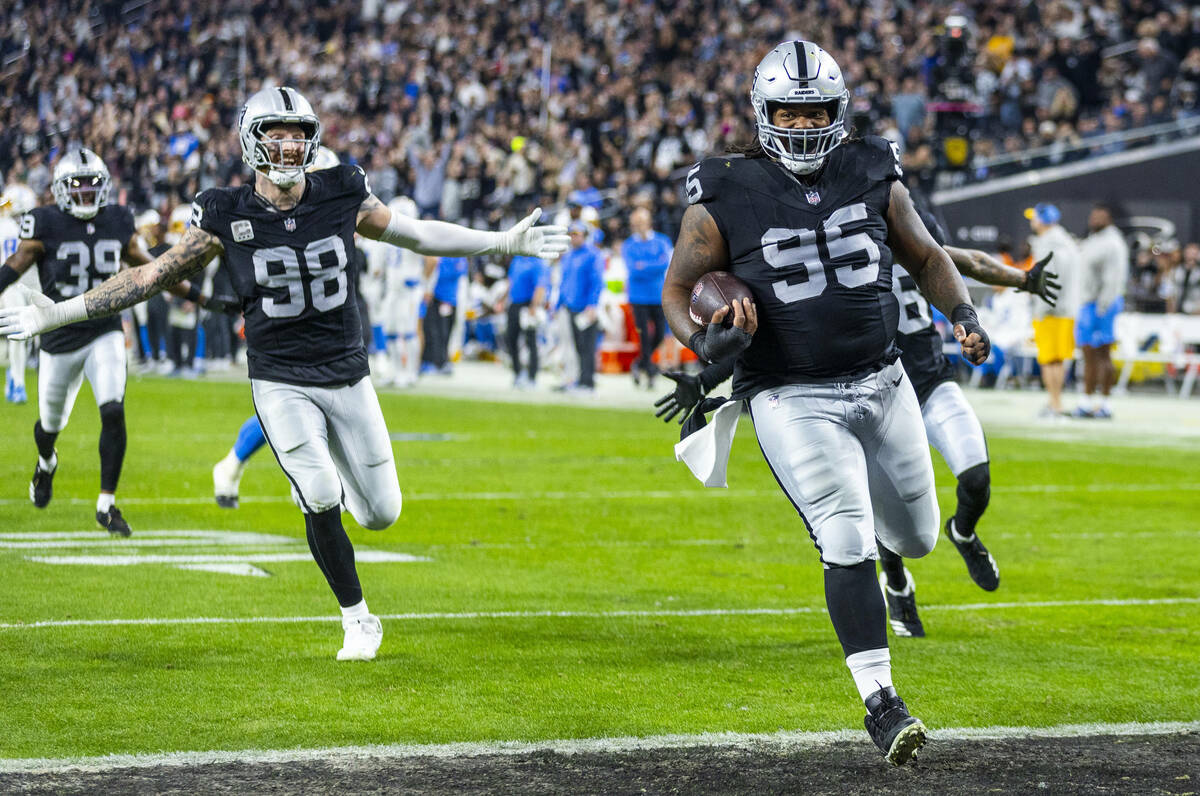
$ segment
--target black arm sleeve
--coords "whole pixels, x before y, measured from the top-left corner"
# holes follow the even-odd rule
[[[6,265],[0,266],[0,294],[18,280],[20,276],[14,269]]]
[[[699,376],[703,392],[707,394],[718,385],[731,377],[733,373],[737,357],[731,357],[724,360],[710,364],[701,372]]]

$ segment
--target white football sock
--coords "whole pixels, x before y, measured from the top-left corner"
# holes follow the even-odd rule
[[[952,539],[960,543],[965,543],[970,541],[975,538],[975,534],[971,534],[970,536],[963,536],[959,534],[956,523],[952,518],[950,522],[950,527]]]
[[[100,493],[97,500],[96,509],[98,513],[105,513],[115,504],[115,494]]]
[[[347,620],[360,619],[364,619],[370,614],[366,604],[365,599],[354,605],[346,607],[341,607],[344,624]]]
[[[869,696],[882,688],[893,685],[890,666],[890,650],[885,647],[852,654],[845,659],[853,677],[861,697],[864,701]]]

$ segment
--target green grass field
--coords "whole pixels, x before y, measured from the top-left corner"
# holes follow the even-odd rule
[[[1,407],[0,489],[0,757],[52,757],[139,752],[628,736],[673,733],[861,728],[862,711],[824,610],[821,569],[807,533],[762,461],[747,420],[735,444],[729,490],[704,490],[670,454],[674,431],[644,412],[382,395],[392,433],[447,436],[394,443],[406,507],[397,525],[377,533],[346,522],[358,550],[412,554],[429,560],[360,564],[360,574],[372,612],[385,615],[383,648],[374,663],[338,663],[337,606],[304,544],[303,521],[269,452],[258,455],[242,482],[243,507],[224,511],[212,503],[210,471],[250,409],[248,384],[131,380],[128,397],[129,447],[117,502],[135,529],[130,541],[110,541],[94,522],[98,417],[86,386],[58,446],[60,462],[52,505],[40,512],[27,501],[35,404]],[[1035,441],[992,434],[994,497],[979,531],[1002,567],[1002,588],[990,595],[975,588],[948,542],[912,565],[929,638],[892,640],[894,668],[901,693],[930,727],[1048,726],[1066,723],[1188,721],[1199,719],[1200,548],[1197,544],[1200,458],[1194,448]],[[109,566],[33,561],[30,557],[242,555],[269,578],[182,569],[170,562]],[[43,621],[204,618],[307,618],[297,621],[28,626]],[[181,537],[158,533],[178,530],[265,533],[269,540]],[[953,508],[953,479],[935,454],[943,513]],[[271,560],[278,553],[305,554],[298,560]]]

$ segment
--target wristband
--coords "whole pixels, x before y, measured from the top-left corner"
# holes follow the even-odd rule
[[[706,335],[706,329],[701,329],[693,334],[689,339],[688,347],[705,363],[710,362],[704,351],[704,342]]]
[[[0,266],[0,293],[18,280],[21,276],[14,269],[7,265]]]
[[[202,292],[200,286],[194,282],[191,282],[185,296],[186,300],[196,303],[199,303],[202,297]]]
[[[965,326],[970,323],[977,327],[980,325],[975,308],[970,303],[961,303],[952,310],[950,317],[952,324],[957,325],[961,324]]]

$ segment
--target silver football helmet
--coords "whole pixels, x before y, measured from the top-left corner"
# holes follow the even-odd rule
[[[318,147],[317,152],[312,165],[306,171],[316,171],[334,167],[340,164],[340,159],[334,151],[322,145]]]
[[[321,124],[310,103],[295,89],[288,87],[274,87],[261,90],[249,98],[242,109],[239,121],[239,134],[243,161],[257,172],[261,173],[280,188],[287,189],[300,182],[305,171],[314,165],[320,145]],[[302,128],[304,137],[300,139],[273,139],[268,142],[265,138],[266,129],[277,124],[296,124]],[[283,163],[282,145],[297,143],[304,147],[298,163]]]
[[[111,183],[109,170],[101,158],[88,148],[80,148],[68,150],[55,166],[51,186],[52,194],[59,208],[70,215],[82,219],[90,219],[96,216],[100,209],[107,204]]]
[[[758,138],[764,150],[796,174],[812,173],[821,167],[827,155],[846,138],[845,119],[850,97],[841,71],[833,57],[814,43],[800,40],[781,43],[763,58],[756,69],[750,95],[756,121]],[[827,127],[805,129],[780,127],[771,123],[771,110],[775,104],[812,104],[825,106],[831,122]]]

